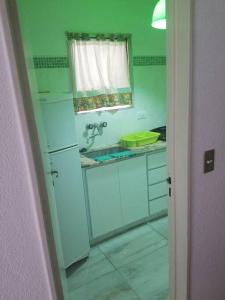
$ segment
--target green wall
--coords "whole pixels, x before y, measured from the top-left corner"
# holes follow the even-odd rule
[[[67,56],[67,43],[64,31],[89,32],[128,33],[132,33],[132,46],[133,56],[158,56],[165,55],[166,31],[153,29],[151,26],[151,18],[154,6],[157,1],[145,0],[47,0],[18,0],[20,10],[23,22],[23,15],[29,16],[29,23],[30,39],[34,56]],[[103,113],[101,114],[93,113],[77,117],[77,124],[79,140],[82,145],[85,145],[84,131],[85,123],[89,121],[99,121],[103,119],[111,122],[115,130],[111,133],[113,139],[106,139],[104,136],[96,142],[102,145],[117,141],[121,133],[121,129],[116,134],[115,123],[119,120],[123,119],[122,134],[137,130],[146,130],[152,127],[165,124],[165,111],[166,107],[165,102],[165,66],[133,66],[134,86],[134,108],[117,113]],[[59,69],[36,69],[37,80],[39,91],[64,92],[71,92],[69,70],[65,68]],[[137,115],[140,111],[146,111],[146,119],[138,120]]]
[[[67,30],[71,31],[104,32],[121,32],[133,34],[133,49],[134,55],[143,55],[147,54],[158,55],[165,55],[165,31],[158,30],[154,29],[150,26],[152,13],[154,5],[157,1],[149,0],[48,0],[19,0],[21,9],[29,13],[31,25],[30,31],[32,35],[31,39],[33,46],[34,55],[44,55],[48,54],[55,55],[63,55],[67,53],[67,50],[64,33]]]

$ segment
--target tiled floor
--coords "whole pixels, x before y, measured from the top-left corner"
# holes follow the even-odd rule
[[[101,244],[92,249],[89,258],[78,265],[71,268],[68,272],[68,282],[70,297],[71,300],[168,300],[168,247],[167,218],[161,219],[141,226]]]

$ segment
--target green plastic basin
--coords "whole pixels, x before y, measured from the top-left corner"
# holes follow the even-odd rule
[[[154,132],[139,132],[131,134],[121,137],[120,142],[121,145],[125,147],[139,147],[143,146],[157,142],[158,139],[160,135],[160,133]]]

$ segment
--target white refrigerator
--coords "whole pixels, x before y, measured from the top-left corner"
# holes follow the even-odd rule
[[[72,97],[68,96],[52,95],[46,97],[42,96],[41,101],[42,113],[48,146],[47,150],[50,156],[51,168],[51,172],[53,180],[58,218],[60,234],[63,252],[64,266],[66,268],[72,264],[88,256],[90,248],[85,201],[79,150],[76,140],[75,121],[75,117]]]

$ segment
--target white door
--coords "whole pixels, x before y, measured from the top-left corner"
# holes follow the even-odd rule
[[[73,105],[73,100],[72,100],[57,101],[59,102],[54,101],[50,102],[42,102],[42,107],[43,119],[46,132],[49,152],[65,148],[76,144],[75,118],[74,110]]]
[[[56,203],[63,251],[64,261],[64,266],[67,267],[73,263],[87,256],[89,252],[89,239],[87,221],[84,193],[79,152],[77,147],[71,148],[53,153],[50,156],[54,185]]]

